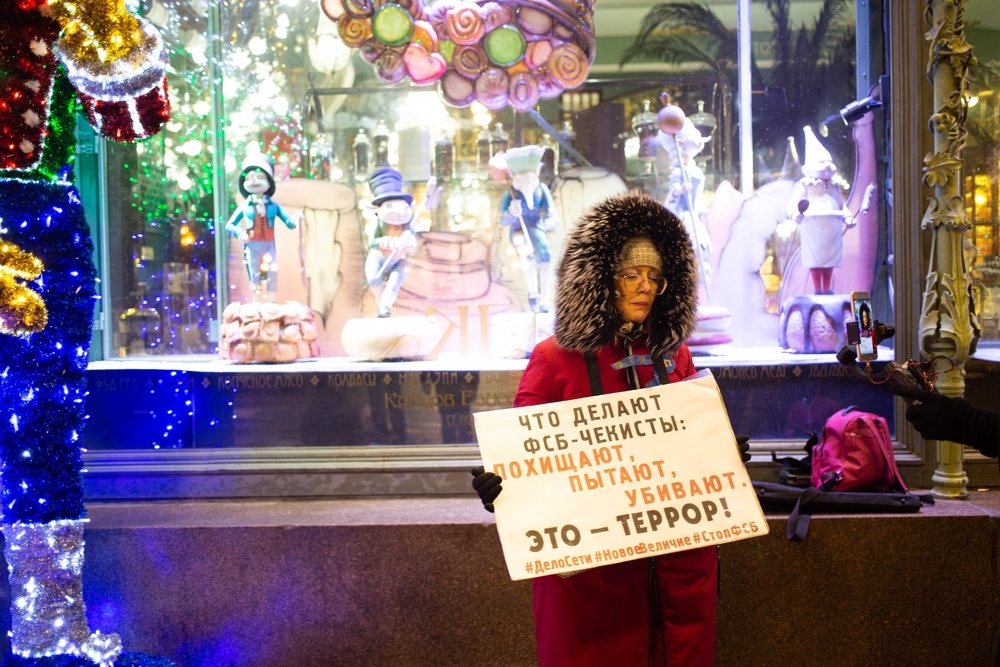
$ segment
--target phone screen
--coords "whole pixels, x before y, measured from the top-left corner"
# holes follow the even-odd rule
[[[875,329],[871,296],[864,294],[852,299],[855,320],[858,325],[859,337],[858,354],[861,359],[872,358],[877,354],[876,347]]]

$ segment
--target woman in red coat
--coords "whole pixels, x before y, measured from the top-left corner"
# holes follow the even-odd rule
[[[570,237],[557,275],[555,335],[535,346],[515,398],[515,408],[645,387],[668,381],[677,381],[695,373],[690,352],[683,342],[693,330],[696,310],[697,266],[691,243],[680,221],[651,196],[635,191],[609,198],[584,213]],[[533,579],[537,658],[542,666],[672,665],[688,667],[713,664],[716,622],[717,548],[705,548],[598,567],[567,576],[554,575]],[[480,473],[473,483],[489,509],[498,492],[500,479],[491,473]]]

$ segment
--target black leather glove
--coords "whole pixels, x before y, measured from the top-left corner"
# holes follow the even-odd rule
[[[737,435],[736,440],[743,464],[751,460],[749,441],[749,435]]]
[[[965,399],[948,397],[936,392],[906,387],[893,387],[893,393],[912,402],[905,411],[905,417],[924,438],[930,440],[947,440],[971,446],[987,456],[996,457],[1000,440],[1000,414],[975,407]]]
[[[490,512],[494,512],[494,508],[493,503],[502,490],[502,478],[494,473],[490,472],[485,472],[484,466],[479,466],[470,471],[473,477],[472,485],[479,496],[485,509]]]

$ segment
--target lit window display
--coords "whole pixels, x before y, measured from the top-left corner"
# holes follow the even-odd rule
[[[357,319],[379,319],[382,289],[365,276],[364,260],[380,229],[368,178],[377,168],[395,169],[413,203],[411,229],[416,239],[389,318],[435,319],[401,355],[522,358],[552,327],[550,283],[566,233],[586,206],[611,193],[635,187],[651,192],[684,220],[700,259],[699,329],[690,344],[711,357],[835,351],[841,342],[845,295],[853,289],[890,293],[884,265],[888,230],[879,179],[883,115],[880,108],[881,34],[845,4],[828,6],[819,17],[814,3],[787,3],[787,12],[750,2],[745,46],[735,4],[670,3],[592,8],[592,16],[566,17],[557,6],[489,3],[470,13],[449,12],[444,4],[401,5],[396,14],[361,3],[272,1],[207,3],[154,0],[142,9],[163,31],[171,47],[176,113],[161,137],[135,147],[107,146],[109,340],[105,356],[224,354],[239,317],[222,313],[224,306],[258,300],[302,304],[314,314],[315,345],[321,357],[401,357],[399,349],[352,346],[342,333],[358,330]],[[517,178],[503,163],[510,150],[537,148],[537,182],[549,192],[544,231],[535,226],[535,208],[519,218],[506,210]],[[254,210],[242,184],[246,162],[266,164],[270,211],[282,210],[278,225],[269,213],[256,238],[223,229],[233,214]],[[418,320],[362,326],[361,337],[392,338]],[[818,309],[834,340],[823,340],[800,316],[815,317]],[[660,120],[666,107],[681,115],[676,129],[665,131]],[[821,179],[823,192],[801,189],[802,180]],[[806,173],[819,159],[827,163],[821,174]]]
[[[208,18],[203,5],[199,11],[197,3],[153,3],[148,4],[147,17],[164,35],[172,69],[169,84],[174,113],[159,135],[139,144],[106,143],[102,145],[105,168],[104,191],[98,194],[107,224],[106,245],[99,254],[102,273],[104,356],[211,354],[216,348],[215,246],[214,241],[216,212],[213,200],[214,143],[213,71],[209,66]]]
[[[973,293],[982,333],[981,347],[991,347],[1000,337],[1000,241],[997,236],[1000,222],[1000,189],[1000,151],[997,147],[1000,136],[1000,103],[997,98],[1000,93],[1000,50],[992,33],[996,28],[992,23],[990,10],[985,2],[968,2],[967,13],[970,25],[967,36],[975,51],[977,61],[970,71],[967,125],[968,137],[964,153],[965,158],[963,191],[965,208],[969,226],[965,239],[964,254],[972,276]]]
[[[386,10],[362,1],[269,0],[212,2],[150,0],[139,8],[163,32],[170,56],[173,116],[160,135],[137,145],[102,144],[103,177],[95,194],[108,228],[101,249],[104,358],[144,363],[134,381],[122,366],[100,367],[88,436],[96,449],[115,437],[114,406],[126,397],[151,420],[126,447],[162,448],[376,444],[469,444],[472,412],[503,407],[534,344],[554,331],[553,277],[574,222],[590,204],[632,188],[649,192],[682,220],[698,256],[698,323],[688,342],[700,367],[712,367],[734,399],[733,423],[761,438],[799,438],[835,408],[818,384],[786,411],[771,409],[784,379],[802,376],[801,364],[830,364],[845,341],[850,291],[870,291],[878,321],[893,322],[891,223],[885,195],[888,80],[878,2],[860,11],[848,3],[676,3],[579,6],[584,14],[569,16],[547,2],[444,4],[403,3]],[[440,382],[384,370],[396,360],[431,360]],[[889,413],[891,397],[860,385],[858,399]],[[337,366],[330,375],[279,365],[302,359]],[[282,408],[257,415],[257,400]],[[879,359],[893,358],[891,338]],[[843,368],[836,381],[857,381]],[[329,409],[331,389],[342,407]]]

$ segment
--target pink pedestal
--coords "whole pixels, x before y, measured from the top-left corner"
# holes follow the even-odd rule
[[[313,311],[301,303],[290,301],[286,303],[262,302],[232,303],[225,309],[220,334],[220,353],[223,358],[240,363],[264,363],[287,362],[320,356]]]

